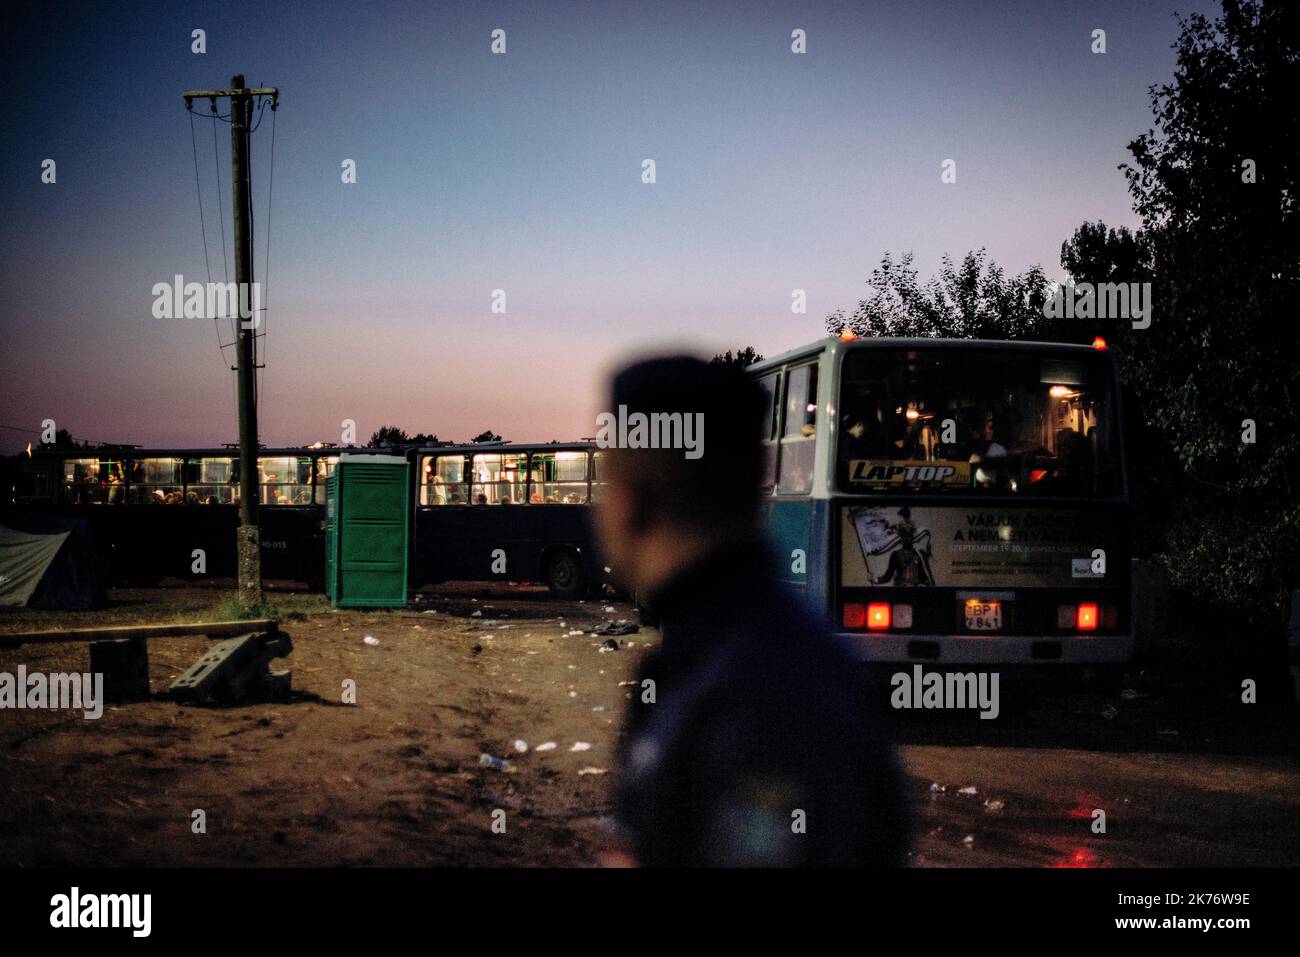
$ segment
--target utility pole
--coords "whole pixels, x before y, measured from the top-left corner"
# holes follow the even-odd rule
[[[260,555],[257,410],[256,405],[256,330],[262,318],[257,312],[261,297],[253,294],[253,269],[250,192],[249,133],[254,97],[270,96],[272,111],[278,107],[278,90],[274,88],[245,88],[243,75],[235,75],[228,90],[185,91],[183,95],[189,110],[195,97],[208,97],[215,114],[217,98],[226,97],[230,102],[233,232],[237,313],[237,378],[240,461],[240,524],[237,534],[238,603],[248,610],[260,606],[263,597]],[[249,315],[246,322],[243,314],[246,306]]]

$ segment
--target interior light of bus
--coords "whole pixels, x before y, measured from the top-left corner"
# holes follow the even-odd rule
[[[1108,348],[1106,341],[1103,337],[1097,336],[1092,343],[1092,348],[1099,350],[1104,350]]]
[[[872,630],[884,630],[890,628],[891,622],[891,606],[887,603],[873,603],[868,604],[866,618],[867,627]]]
[[[909,604],[896,604],[892,606],[892,624],[894,628],[901,629],[908,629],[912,627],[913,621],[913,607]]]
[[[920,417],[920,413],[916,409],[908,408],[904,416],[909,420],[915,421]]]
[[[1052,385],[1049,390],[1049,395],[1054,398],[1062,398],[1068,396],[1071,391],[1067,386],[1059,385]]]
[[[859,603],[848,603],[844,605],[842,619],[844,628],[861,628],[866,625],[867,613],[867,605]]]
[[[1080,631],[1089,631],[1097,629],[1099,622],[1099,612],[1098,605],[1094,602],[1085,602],[1078,605],[1076,616],[1076,629]]]

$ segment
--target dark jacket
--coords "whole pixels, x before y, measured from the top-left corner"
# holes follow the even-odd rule
[[[800,601],[783,593],[772,572],[768,552],[753,545],[719,551],[681,574],[646,602],[660,623],[662,644],[646,661],[627,716],[616,819],[639,862],[648,866],[894,865],[904,863],[907,840],[901,773],[859,666],[837,646],[820,618]]]

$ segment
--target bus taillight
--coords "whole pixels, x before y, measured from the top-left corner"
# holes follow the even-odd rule
[[[843,606],[842,621],[845,628],[851,629],[888,630],[892,628],[907,629],[912,628],[912,606],[908,604],[893,604],[878,602],[868,604],[858,603],[847,603]]]
[[[1099,621],[1099,612],[1098,605],[1094,602],[1084,602],[1077,607],[1075,628],[1080,631],[1089,631],[1097,629]]]
[[[843,608],[842,621],[845,628],[855,629],[865,627],[866,622],[867,610],[866,605],[858,603],[846,603]]]

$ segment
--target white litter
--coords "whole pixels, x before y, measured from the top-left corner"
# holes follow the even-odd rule
[[[534,750],[537,752],[542,752],[555,750],[558,747],[555,741],[549,741],[537,746]]]
[[[380,641],[372,636],[366,635],[363,640],[366,645],[373,646],[378,646],[380,643]]]
[[[579,741],[574,743],[570,750],[572,752],[588,751],[591,747],[590,743]]]
[[[974,795],[978,793],[976,786],[967,786],[959,789],[958,793],[964,795]]]
[[[520,753],[526,753],[528,750],[528,745],[523,739],[516,739],[513,743],[515,750]]]
[[[589,767],[585,767],[578,772],[579,776],[594,775],[602,775],[607,773],[607,770],[603,768]]]

